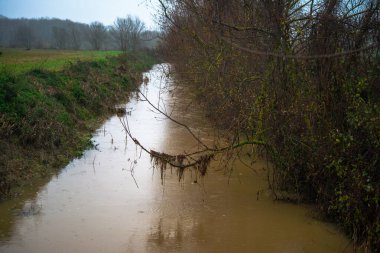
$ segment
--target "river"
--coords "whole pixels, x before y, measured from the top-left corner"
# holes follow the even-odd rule
[[[15,199],[0,203],[0,252],[39,252],[245,252],[350,252],[349,241],[334,225],[315,219],[311,208],[273,200],[267,189],[265,163],[259,160],[254,164],[256,173],[239,163],[235,163],[233,173],[227,176],[220,161],[214,161],[203,179],[196,178],[194,173],[187,172],[183,181],[179,182],[176,173],[166,172],[163,185],[159,171],[152,168],[149,155],[143,152],[128,139],[119,118],[115,115],[106,121],[96,132],[93,137],[95,148],[85,151],[82,157],[74,160],[48,182],[26,189],[24,194]],[[154,111],[146,101],[133,97],[126,105],[128,122],[132,134],[147,148],[174,154],[197,148],[197,144],[185,130]],[[141,87],[155,106],[159,104],[174,116],[188,124],[206,142],[212,142],[215,131],[209,125],[201,112],[183,92],[162,88],[172,81],[166,71],[169,65],[157,65],[145,74],[149,79],[148,84]]]

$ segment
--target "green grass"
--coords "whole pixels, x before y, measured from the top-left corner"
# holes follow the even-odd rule
[[[54,71],[58,71],[64,69],[71,63],[75,63],[79,61],[92,61],[103,60],[107,57],[112,56],[116,56],[122,53],[121,51],[81,51],[59,50],[49,50],[37,49],[28,51],[23,49],[10,49],[0,49],[1,52],[0,57],[0,68],[16,73],[24,73],[33,69],[42,69]]]

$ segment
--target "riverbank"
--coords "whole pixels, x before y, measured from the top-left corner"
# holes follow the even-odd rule
[[[80,156],[85,147],[92,145],[90,141],[91,134],[105,117],[111,113],[115,104],[127,100],[130,92],[134,90],[141,80],[141,73],[151,67],[155,62],[153,58],[145,53],[129,53],[129,54],[97,60],[85,61],[79,61],[59,71],[53,71],[40,68],[36,68],[24,73],[18,73],[6,68],[0,70],[0,151],[0,199],[8,198],[18,193],[17,189],[36,178],[40,178],[56,172],[64,165],[74,157]]]

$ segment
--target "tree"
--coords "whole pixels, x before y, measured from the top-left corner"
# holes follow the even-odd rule
[[[147,48],[155,48],[159,45],[160,41],[160,36],[161,36],[160,32],[156,31],[153,31],[147,30],[143,32],[142,32],[140,36],[141,43],[142,47]]]
[[[107,31],[106,27],[100,22],[96,21],[90,24],[88,34],[88,40],[92,46],[94,50],[99,50],[102,48],[107,37]]]
[[[118,18],[117,18],[115,22],[113,27],[111,27],[111,34],[117,43],[119,47],[120,50],[125,51],[127,50],[127,32],[128,26],[127,21],[126,19]]]
[[[79,31],[78,28],[75,23],[70,21],[70,22],[68,25],[68,31],[70,39],[72,49],[77,50],[79,50],[81,46],[81,36]]]
[[[53,35],[55,42],[56,47],[59,49],[64,49],[67,47],[67,43],[69,35],[65,28],[57,27],[53,27]]]
[[[32,48],[32,44],[35,38],[33,31],[29,25],[25,24],[21,24],[18,28],[15,35],[14,39],[16,43],[16,45],[19,45],[26,48],[28,50],[30,50]]]
[[[114,25],[111,29],[111,33],[114,38],[117,42],[121,51],[125,51],[129,49],[133,50],[137,48],[140,44],[141,40],[141,34],[145,28],[145,24],[139,19],[137,17],[127,16],[127,18],[117,18]]]

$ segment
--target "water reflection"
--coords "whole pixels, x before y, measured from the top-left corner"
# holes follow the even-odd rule
[[[163,248],[166,250],[171,251],[178,249],[181,245],[181,242],[183,238],[181,222],[177,219],[174,227],[169,226],[164,228],[163,219],[164,218],[160,218],[157,225],[151,228],[151,231],[149,235],[148,242],[148,249],[156,252]]]
[[[39,193],[43,191],[43,187],[41,185],[45,184],[53,178],[58,177],[55,175],[49,178],[42,179],[31,187],[29,185],[22,187],[19,191],[20,193],[18,197],[10,200],[1,202],[0,205],[0,246],[3,242],[7,242],[12,236],[14,229],[15,222],[19,219],[24,217],[37,216],[42,214],[42,204],[38,200]]]

